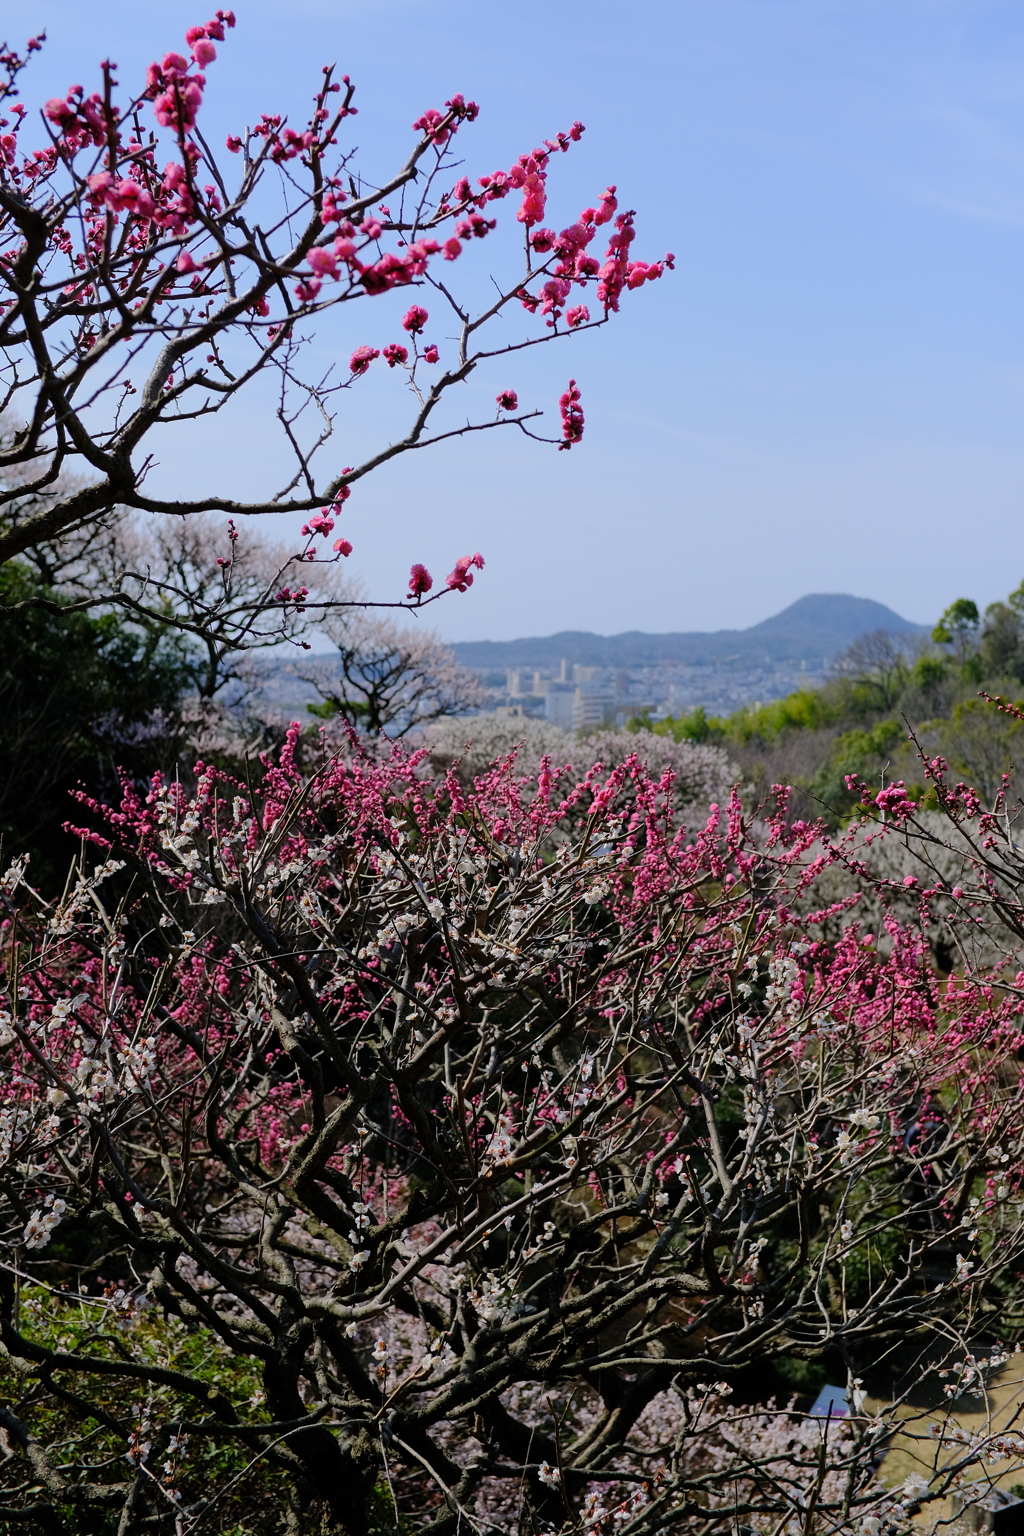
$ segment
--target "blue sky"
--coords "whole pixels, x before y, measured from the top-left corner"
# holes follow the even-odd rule
[[[497,434],[384,472],[351,499],[352,564],[377,596],[397,594],[411,559],[447,571],[455,555],[480,547],[489,562],[473,591],[440,604],[435,619],[450,638],[499,638],[564,629],[707,629],[755,623],[808,591],[848,591],[886,602],[911,619],[928,622],[957,595],[989,603],[1024,578],[1024,315],[1024,6],[980,0],[652,0],[633,8],[598,0],[577,11],[454,1],[240,0],[237,26],[210,71],[203,125],[222,133],[273,109],[303,115],[322,63],[334,61],[357,82],[362,163],[384,174],[408,146],[411,118],[460,89],[484,108],[463,142],[469,173],[490,171],[579,116],[589,132],[552,173],[552,214],[562,224],[612,180],[638,215],[638,255],[678,254],[676,274],[629,297],[615,325],[497,379],[551,409],[569,371],[580,381],[587,418],[585,442],[567,455]],[[207,14],[201,5],[6,0],[5,23],[12,44],[45,25],[51,37],[25,92],[39,101],[77,81],[92,89],[98,59],[113,56],[126,84]],[[256,415],[169,449],[163,472],[197,487],[213,476],[250,495],[266,476]],[[388,426],[397,398],[384,378],[355,403],[355,434]],[[361,315],[323,348],[381,342]]]

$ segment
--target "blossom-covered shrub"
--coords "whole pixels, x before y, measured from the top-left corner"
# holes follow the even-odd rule
[[[535,775],[542,757],[546,755],[554,762],[589,767],[597,760],[608,770],[635,758],[657,779],[667,771],[671,773],[674,805],[705,810],[713,802],[726,802],[738,771],[721,748],[658,736],[649,731],[630,732],[602,731],[583,738],[542,720],[485,715],[439,722],[423,732],[434,768],[443,771],[457,763],[460,775],[469,781],[487,770],[495,761],[514,753],[520,770]]]
[[[428,748],[431,765],[442,774],[456,762],[468,784],[495,761],[515,752],[522,773],[530,773],[545,754],[555,760],[568,761],[575,743],[574,735],[547,721],[525,717],[501,717],[491,713],[433,723],[423,731],[421,740]]]
[[[677,819],[671,775],[652,779],[635,759],[578,777],[543,760],[531,783],[503,761],[469,784],[396,747],[385,761],[349,754],[306,776],[295,767],[298,728],[246,783],[202,769],[194,795],[161,779],[109,810],[83,804],[84,861],[59,904],[39,902],[18,867],[4,877],[0,1237],[0,1335],[5,1353],[6,1507],[22,1527],[87,1529],[115,1514],[125,1530],[189,1528],[227,1498],[239,1459],[291,1488],[280,1526],[357,1534],[395,1524],[419,1531],[712,1532],[725,1520],[764,1532],[896,1529],[993,1455],[1020,1457],[1019,1435],[959,1431],[949,1394],[929,1477],[892,1491],[875,1474],[891,1419],[865,1407],[876,1360],[909,1382],[907,1350],[963,1377],[978,1339],[1019,1329],[1023,1104],[1020,982],[1003,970],[935,981],[923,908],[914,924],[888,920],[885,952],[852,926],[831,943],[804,899],[830,858],[815,827],[788,823],[784,794],[752,818],[735,794],[692,833]],[[23,1292],[96,1297],[106,1285],[217,1342],[218,1363],[161,1360],[109,1327],[58,1337],[18,1300]],[[841,1432],[766,1401],[793,1361],[845,1378],[855,1416]],[[552,829],[573,827],[552,855]]]

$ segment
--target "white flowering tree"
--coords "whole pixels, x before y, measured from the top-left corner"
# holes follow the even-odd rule
[[[315,687],[323,702],[313,710],[323,718],[339,720],[368,737],[397,737],[440,720],[467,713],[484,705],[487,696],[474,675],[457,663],[453,652],[434,631],[411,627],[384,616],[369,614],[357,607],[350,607],[330,615],[322,626],[335,647],[334,651],[293,668],[299,676]]]
[[[543,756],[560,765],[574,764],[585,770],[598,760],[605,769],[613,769],[632,759],[637,759],[656,780],[669,773],[674,806],[692,819],[714,802],[726,802],[739,771],[721,747],[678,741],[646,731],[632,732],[604,730],[584,738],[549,722],[527,717],[501,717],[491,714],[465,719],[446,719],[428,727],[421,735],[429,750],[431,763],[442,772],[453,766],[470,781],[482,774],[495,762],[514,755],[518,770],[535,780]],[[620,792],[628,799],[630,781],[625,781]]]

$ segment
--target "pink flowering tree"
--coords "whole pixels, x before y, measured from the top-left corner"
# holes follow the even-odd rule
[[[158,779],[111,810],[83,805],[83,859],[61,902],[41,903],[16,866],[4,875],[2,1043],[6,1070],[0,1114],[0,1421],[11,1453],[0,1466],[0,1511],[12,1530],[304,1530],[358,1536],[377,1530],[647,1536],[650,1532],[896,1532],[989,1464],[1024,1463],[1019,1429],[958,1423],[957,1399],[985,1389],[1020,1326],[1024,1125],[1022,978],[1013,959],[937,982],[929,961],[930,902],[955,900],[968,924],[987,920],[992,864],[1018,857],[962,786],[949,806],[979,838],[961,885],[922,879],[917,920],[865,934],[854,919],[828,943],[814,882],[855,844],[821,848],[816,827],[789,824],[784,792],[752,822],[736,797],[691,831],[676,818],[670,772],[651,780],[635,759],[577,777],[548,759],[524,782],[511,756],[466,786],[453,772],[425,778],[419,754],[329,760],[309,778],[295,768],[296,727],[281,755],[244,783],[201,768],[194,794]],[[847,1392],[848,1418],[808,1418],[766,1385],[817,1361]],[[895,1429],[916,1440],[921,1475],[894,1489],[875,1473]],[[893,794],[864,808],[877,836],[912,836],[915,809]],[[918,1362],[932,1407],[914,1409]]]
[[[235,16],[220,10],[125,92],[106,63],[92,93],[79,86],[47,101],[40,120],[18,98],[24,70],[44,39],[0,57],[0,410],[10,428],[0,445],[0,562],[86,527],[118,506],[146,515],[224,513],[236,518],[301,514],[306,520],[292,555],[295,573],[253,603],[279,613],[318,601],[301,574],[304,563],[346,558],[345,503],[363,478],[398,456],[459,436],[510,428],[568,450],[582,439],[585,421],[575,380],[563,392],[555,434],[543,431],[541,406],[521,403],[507,376],[519,352],[606,324],[628,291],[660,276],[672,258],[647,263],[633,258],[634,218],[609,187],[559,229],[549,225],[549,175],[584,132],[580,123],[520,156],[512,166],[472,178],[455,169],[478,106],[460,95],[416,117],[406,160],[379,185],[359,171],[350,142],[356,87],[324,68],[309,120],[292,126],[271,112],[216,151],[201,131],[203,99]],[[216,416],[272,375],[275,400],[264,431],[278,433],[291,462],[280,483],[255,502],[150,485],[156,429],[175,428],[184,450],[190,425]],[[371,369],[394,370],[407,384],[408,413],[358,465],[341,464],[333,437],[338,410]],[[479,309],[459,294],[462,270],[487,258],[483,242],[507,208],[522,231],[522,255]],[[356,344],[346,367],[308,372],[305,343],[331,312],[356,303],[350,315]],[[459,559],[439,589],[422,563],[413,564],[406,602],[415,606],[469,586],[484,560],[477,553]],[[475,421],[453,415],[456,389],[480,368],[495,374],[496,409]],[[148,618],[160,613],[159,593],[120,583],[79,603],[106,600]]]

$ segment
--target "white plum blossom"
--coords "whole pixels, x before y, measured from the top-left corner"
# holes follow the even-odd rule
[[[34,1211],[24,1229],[23,1238],[26,1247],[30,1249],[40,1249],[48,1243],[54,1229],[59,1225],[67,1206],[63,1200],[53,1196],[48,1196],[43,1208]]]

